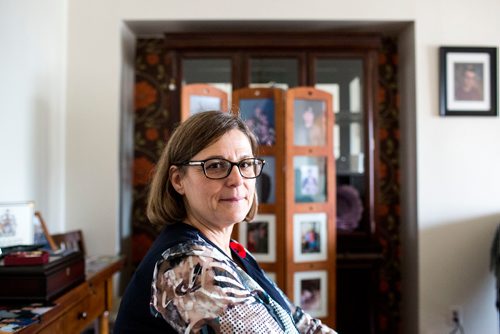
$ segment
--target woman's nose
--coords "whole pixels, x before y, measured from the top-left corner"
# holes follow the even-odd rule
[[[228,184],[234,186],[241,185],[243,182],[243,178],[240,173],[239,168],[237,165],[233,165],[235,166],[232,166],[230,173],[227,178]]]

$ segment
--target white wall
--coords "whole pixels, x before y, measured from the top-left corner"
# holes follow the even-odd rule
[[[422,333],[446,333],[450,329],[444,325],[451,305],[463,305],[466,333],[498,333],[498,322],[494,307],[494,280],[488,269],[489,250],[496,225],[500,222],[500,175],[494,171],[500,169],[500,148],[496,143],[500,141],[500,122],[498,118],[480,118],[476,117],[438,118],[438,66],[437,47],[441,45],[493,46],[498,47],[500,43],[500,24],[496,14],[500,12],[500,2],[483,0],[473,4],[466,1],[427,1],[420,4],[417,13],[417,87],[418,189],[420,297],[420,324]]]
[[[64,190],[65,164],[65,121],[64,104],[65,98],[64,75],[66,58],[65,29],[65,0],[48,0],[44,1],[32,0],[0,0],[0,74],[0,202],[5,202],[35,200],[35,209],[41,211],[51,231],[57,232],[63,229],[65,203]]]
[[[451,328],[445,323],[450,305],[463,305],[466,333],[498,333],[494,301],[494,283],[487,266],[492,233],[500,219],[500,145],[500,122],[498,118],[439,118],[438,113],[438,67],[437,48],[441,45],[478,45],[499,46],[500,21],[496,17],[500,11],[498,0],[417,0],[347,1],[317,0],[302,2],[257,0],[245,3],[226,0],[169,2],[161,0],[90,0],[69,2],[67,29],[60,29],[65,19],[64,0],[39,1],[0,0],[1,84],[0,143],[1,155],[9,157],[10,165],[0,164],[0,200],[34,198],[57,225],[83,229],[90,253],[115,253],[118,249],[119,185],[120,91],[122,75],[122,20],[163,20],[167,21],[198,20],[252,20],[295,21],[299,20],[346,21],[394,20],[415,22],[416,114],[407,119],[416,118],[417,175],[409,175],[417,184],[417,203],[419,248],[415,264],[408,258],[413,273],[418,272],[418,286],[405,286],[404,296],[418,296],[419,324],[410,323],[422,333],[448,333]],[[65,62],[67,62],[67,86],[63,84]],[[65,219],[60,219],[60,211],[66,207]],[[64,30],[68,36],[67,50],[64,40]]]

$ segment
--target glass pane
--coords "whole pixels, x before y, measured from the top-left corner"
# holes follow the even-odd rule
[[[365,151],[364,129],[365,115],[363,109],[363,61],[359,59],[345,59],[323,58],[317,60],[315,69],[317,81],[316,88],[329,92],[333,97],[332,106],[335,112],[334,139],[334,155],[336,160],[337,180],[337,228],[347,231],[352,231],[358,229],[364,211],[363,203],[366,196],[365,159]]]
[[[363,163],[365,154],[363,125],[364,121],[364,113],[362,109],[363,63],[361,59],[340,59],[328,58],[326,59],[318,59],[316,63],[316,77],[317,79],[316,88],[329,92],[333,97],[332,105],[336,116],[334,134],[334,147],[337,166],[337,174],[361,174],[364,172]]]
[[[250,60],[250,87],[256,87],[264,85],[272,85],[276,87],[285,89],[298,86],[298,60],[293,58],[254,58]]]
[[[228,97],[228,105],[231,106],[232,86],[232,68],[231,59],[209,58],[200,58],[198,59],[186,59],[182,60],[182,72],[183,76],[182,80],[182,84],[205,83],[210,84],[226,92]]]

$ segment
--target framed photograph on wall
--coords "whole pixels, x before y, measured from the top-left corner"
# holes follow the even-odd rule
[[[294,273],[294,303],[302,308],[306,312],[315,318],[319,318],[328,316],[327,301],[328,297],[327,284],[327,271],[308,271],[306,272],[298,272]]]
[[[440,76],[440,116],[497,116],[498,112],[497,108],[498,104],[497,79],[497,48],[491,47],[440,47],[439,52]]]
[[[261,174],[256,180],[256,188],[258,199],[259,204],[274,204],[276,196],[275,195],[275,179],[276,181],[275,171],[276,159],[272,156],[260,156],[266,162]]]
[[[34,243],[34,237],[35,233],[34,228],[34,203],[30,201],[26,202],[10,203],[0,203],[0,247],[5,247],[17,245],[30,245]]]
[[[246,247],[252,254],[258,262],[276,262],[276,216],[272,214],[260,214],[255,217],[253,221],[249,223],[245,222],[241,222],[239,225],[239,233],[240,243]]]
[[[298,213],[294,215],[293,221],[294,227],[294,262],[306,262],[323,261],[327,259],[327,217],[326,213]]]
[[[294,189],[295,195],[295,202],[299,203],[326,202],[326,157],[294,156],[294,165],[295,185]]]

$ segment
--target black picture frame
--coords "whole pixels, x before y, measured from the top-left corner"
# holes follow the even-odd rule
[[[440,47],[439,52],[440,116],[498,116],[497,68],[497,47]]]

